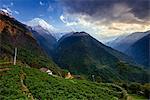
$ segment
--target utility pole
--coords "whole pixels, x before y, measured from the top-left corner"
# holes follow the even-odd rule
[[[15,52],[14,59],[14,65],[16,65],[16,61],[17,55],[17,48],[15,48]]]

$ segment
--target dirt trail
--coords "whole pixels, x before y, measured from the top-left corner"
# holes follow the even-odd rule
[[[22,68],[21,68],[19,76],[20,77],[21,87],[22,92],[26,95],[27,95],[28,99],[30,100],[34,100],[34,98],[27,87],[24,83],[24,80],[26,76],[26,73],[23,72]],[[11,70],[13,68],[1,68],[3,66],[4,67],[5,66],[9,66],[13,64],[10,62],[2,62],[4,63],[0,63],[0,67],[1,65],[0,70],[0,72]]]
[[[128,95],[127,100],[133,100],[131,96],[129,96]]]
[[[10,66],[14,64],[11,62],[5,62],[1,63],[0,61],[0,66]]]
[[[5,71],[11,70],[11,68],[0,68],[0,72]]]
[[[24,94],[26,94],[29,99],[30,100],[34,100],[34,98],[27,87],[24,83],[24,81],[26,74],[22,71],[24,70],[21,70],[20,77],[21,85],[21,89]]]

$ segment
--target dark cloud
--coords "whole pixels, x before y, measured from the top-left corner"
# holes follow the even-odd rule
[[[117,6],[116,4],[125,5],[129,7],[131,9],[127,12],[132,14],[139,19],[144,20],[145,20],[150,17],[150,0],[62,0],[63,5],[65,6],[65,10],[69,13],[76,13],[81,14],[88,15],[92,17],[93,17],[94,20],[99,20],[101,18],[105,18],[111,20],[115,20],[119,19],[124,20],[122,17],[122,15],[116,16],[113,15],[116,13],[118,13],[116,9],[116,12],[114,11],[112,11],[114,6],[116,5]],[[119,9],[122,7],[120,6],[118,7],[120,7]],[[124,10],[126,9],[128,8],[124,8]],[[126,11],[125,13],[127,13]],[[132,19],[131,21],[133,21]]]
[[[136,16],[141,19],[144,18],[150,17],[150,0],[130,0],[129,4],[129,5],[132,9],[132,11],[134,14]],[[132,2],[131,3],[131,1],[132,1]],[[133,1],[134,1],[134,2],[133,3]],[[128,0],[128,1],[129,1],[129,0]]]

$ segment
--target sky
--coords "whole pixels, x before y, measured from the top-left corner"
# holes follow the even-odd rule
[[[0,8],[2,9],[6,9],[18,20],[22,22],[27,22],[33,19],[37,18],[41,18],[51,25],[59,32],[83,31],[84,31],[88,33],[99,40],[103,42],[106,42],[116,38],[117,37],[121,35],[126,35],[130,33],[137,32],[143,32],[149,30],[150,30],[150,0],[0,0]]]

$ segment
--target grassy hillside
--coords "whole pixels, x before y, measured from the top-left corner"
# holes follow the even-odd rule
[[[125,90],[118,86],[113,84],[97,83],[95,83],[83,80],[71,80],[58,77],[50,76],[48,74],[41,72],[37,69],[32,68],[28,68],[19,66],[1,66],[0,69],[0,76],[1,74],[0,81],[0,87],[3,87],[0,89],[1,95],[0,93],[0,98],[1,100],[6,99],[34,99],[40,99],[42,100],[47,99],[51,99],[55,100],[62,99],[76,100],[81,99],[87,99],[92,100],[90,99],[107,100],[105,99],[110,100],[125,99],[127,95]],[[3,68],[3,72],[2,70]]]

